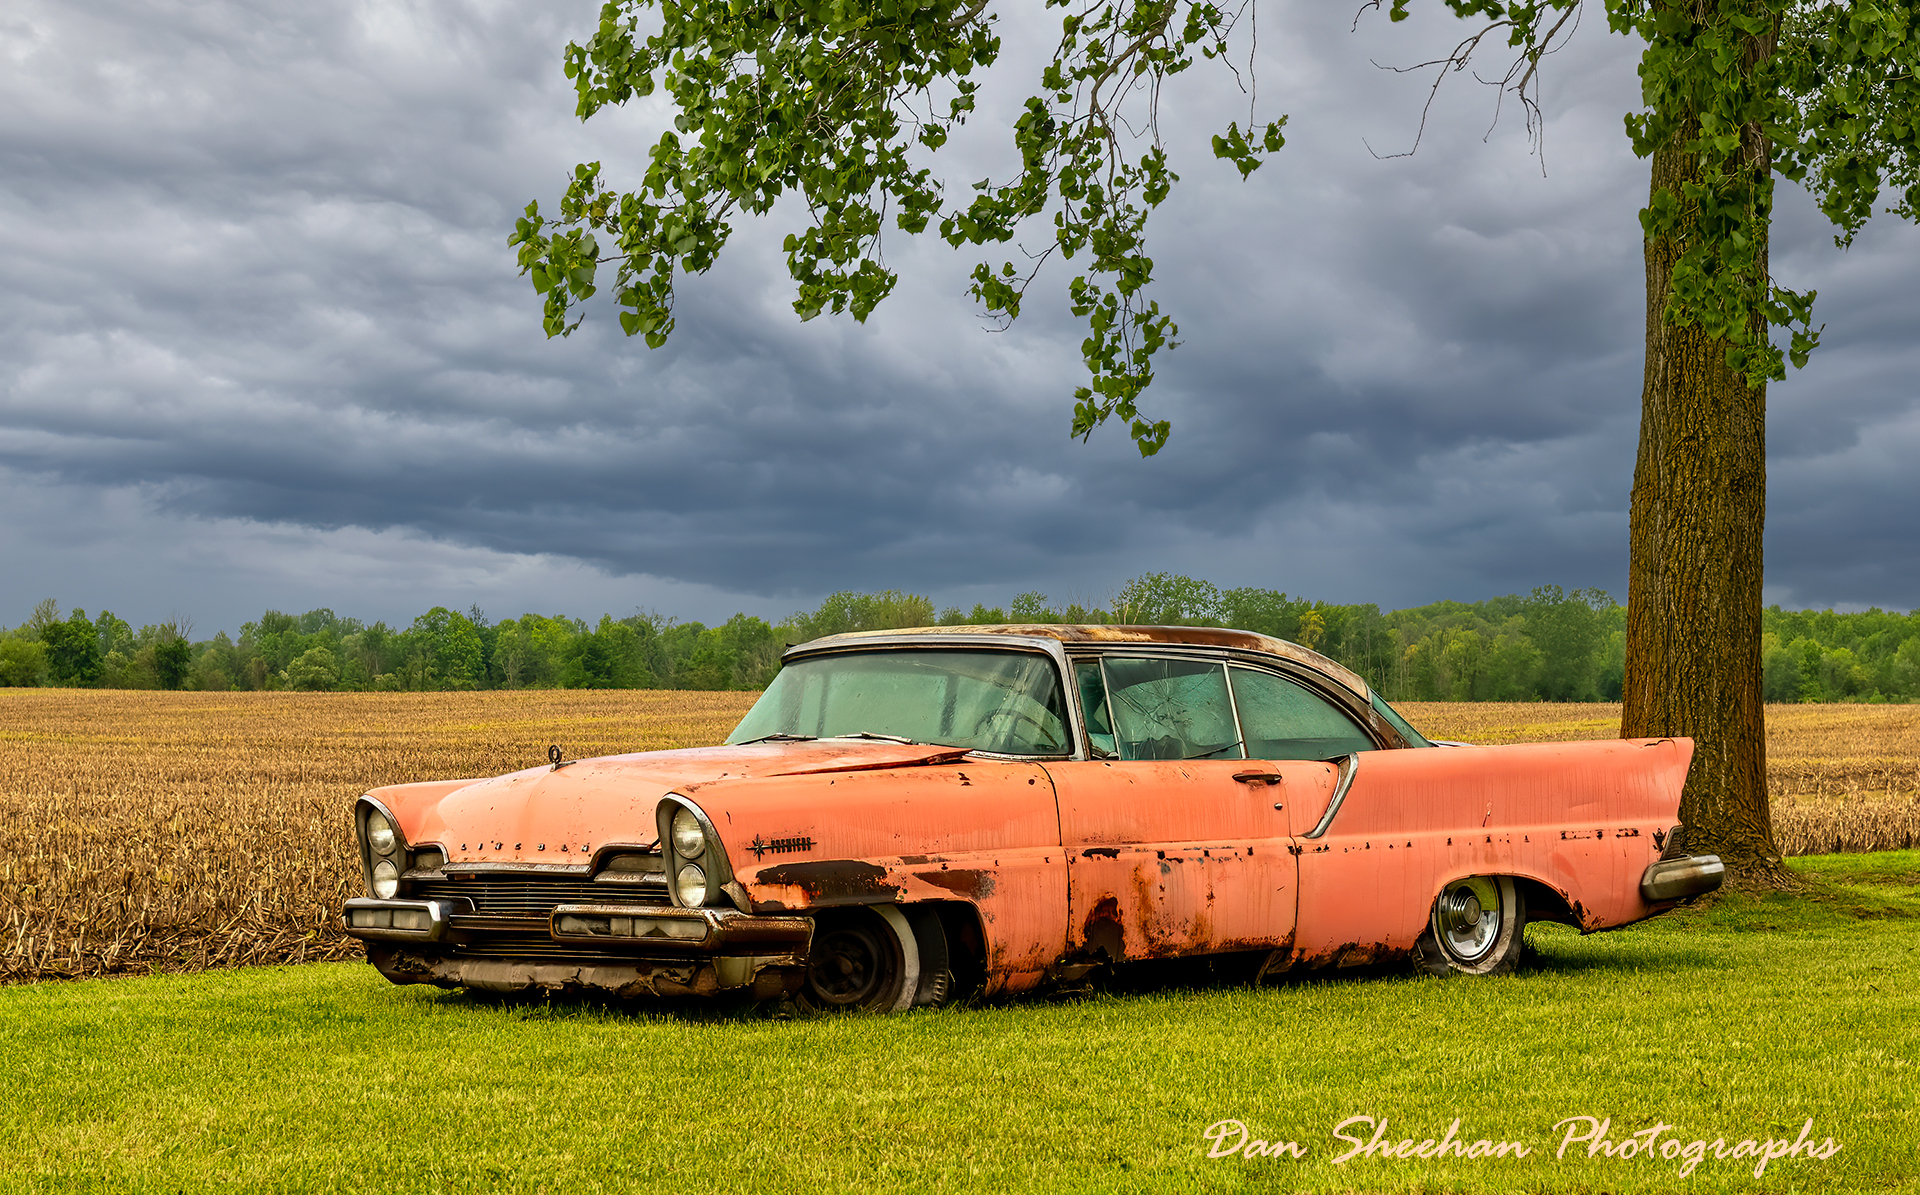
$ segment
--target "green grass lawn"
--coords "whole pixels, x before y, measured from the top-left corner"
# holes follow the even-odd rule
[[[496,1005],[431,990],[392,987],[362,963],[0,988],[0,1183],[11,1189],[195,1190],[218,1184],[290,1189],[757,1192],[863,1190],[1920,1191],[1920,852],[1795,860],[1819,884],[1812,896],[1725,900],[1612,935],[1534,930],[1538,956],[1519,975],[1490,981],[1370,977],[1027,1002],[896,1016],[779,1020],[761,1014]],[[1607,1118],[1613,1143],[1663,1122],[1658,1144],[1797,1138],[1804,1121],[1842,1147],[1829,1159],[1781,1158],[1754,1177],[1756,1159],[1706,1156],[1688,1178],[1678,1158],[1589,1156],[1583,1143],[1554,1156],[1573,1117]],[[1438,1139],[1458,1117],[1457,1141],[1522,1142],[1530,1156],[1333,1160],[1348,1147],[1332,1131],[1358,1115],[1387,1120],[1385,1141]],[[1208,1126],[1239,1119],[1254,1138],[1299,1142],[1305,1156],[1209,1157]]]

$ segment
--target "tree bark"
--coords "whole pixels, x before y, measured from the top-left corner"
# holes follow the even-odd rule
[[[1673,267],[1692,223],[1676,238],[1650,239],[1645,246],[1647,297],[1646,352],[1640,440],[1631,499],[1630,562],[1622,737],[1691,737],[1696,747],[1681,806],[1687,850],[1721,855],[1736,886],[1790,885],[1773,836],[1766,782],[1761,604],[1765,482],[1765,392],[1726,364],[1727,342],[1710,338],[1698,327],[1672,327],[1665,316]],[[1652,155],[1651,191],[1680,193],[1680,183],[1700,178],[1697,155],[1670,149]],[[1766,146],[1745,147],[1759,154],[1759,169],[1766,169]]]

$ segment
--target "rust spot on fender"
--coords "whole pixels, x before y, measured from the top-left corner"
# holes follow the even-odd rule
[[[1143,957],[1160,957],[1177,952],[1176,940],[1168,927],[1161,924],[1158,916],[1160,903],[1158,877],[1144,866],[1135,867],[1133,875],[1134,895],[1132,906]]]
[[[1204,951],[1209,951],[1221,948],[1223,944],[1214,941],[1212,921],[1209,911],[1203,910],[1195,914],[1190,935],[1190,940],[1194,948]],[[1213,903],[1213,894],[1209,891],[1206,910],[1210,910]]]
[[[962,869],[921,871],[913,873],[915,877],[928,883],[975,900],[983,899],[994,893],[998,880],[992,871]]]
[[[1081,852],[1082,857],[1089,858],[1101,857],[1116,860],[1121,850],[1116,847],[1088,847]]]
[[[879,865],[856,860],[827,860],[782,864],[762,869],[757,876],[758,883],[795,886],[817,903],[858,902],[878,896],[896,896],[900,889],[888,881],[887,869]]]
[[[1124,944],[1124,930],[1121,922],[1118,902],[1116,896],[1108,895],[1097,900],[1083,926],[1083,937],[1086,952],[1091,955],[1104,954],[1109,961],[1120,961],[1125,957]]]

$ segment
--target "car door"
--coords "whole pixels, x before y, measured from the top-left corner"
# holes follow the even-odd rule
[[[1251,763],[1244,758],[1225,667],[1218,659],[1175,655],[1114,655],[1075,661],[1076,678],[1093,754],[1106,757],[1044,765],[1054,777],[1069,873],[1069,957],[1119,961],[1238,950],[1285,949],[1291,944],[1297,898],[1286,805],[1296,789],[1304,801],[1327,786],[1318,765]]]
[[[1435,864],[1431,828],[1440,821],[1441,794],[1431,785],[1408,784],[1405,768],[1390,766],[1417,754],[1411,751],[1374,752],[1375,742],[1356,720],[1325,697],[1293,681],[1264,670],[1233,667],[1231,683],[1249,750],[1273,758],[1317,759],[1328,787],[1322,797],[1297,803],[1291,811],[1299,867],[1295,958],[1317,964],[1359,964],[1411,947],[1420,932],[1422,912],[1433,897],[1430,887]],[[1383,757],[1401,757],[1383,768],[1372,764]]]

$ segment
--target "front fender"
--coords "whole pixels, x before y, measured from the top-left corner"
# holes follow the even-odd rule
[[[1067,863],[1060,844],[1058,814],[1051,778],[1036,763],[965,759],[938,766],[718,781],[678,790],[707,812],[724,844],[734,873],[756,913],[788,913],[847,905],[943,902],[965,904],[980,923],[991,989],[1018,990],[1037,982],[1067,947]]]
[[[362,799],[371,801],[395,818],[396,827],[409,844],[417,844],[431,836],[428,831],[428,818],[445,796],[477,782],[479,778],[428,781],[385,786],[366,791]]]

